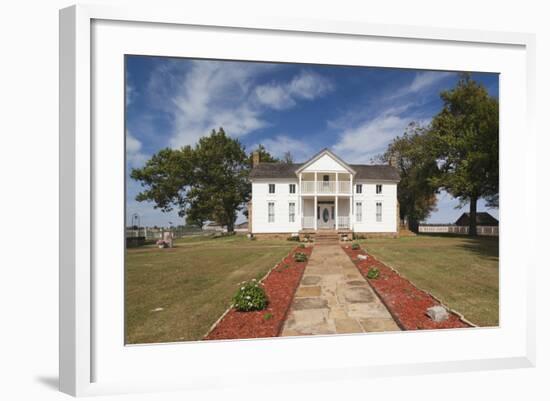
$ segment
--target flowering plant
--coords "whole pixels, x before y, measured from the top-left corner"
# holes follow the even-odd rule
[[[307,255],[305,253],[301,252],[298,252],[294,254],[294,260],[297,262],[306,262],[308,259]]]
[[[262,310],[266,308],[268,301],[263,286],[256,280],[254,279],[250,281],[240,283],[239,289],[233,298],[234,306],[238,311],[249,311]]]

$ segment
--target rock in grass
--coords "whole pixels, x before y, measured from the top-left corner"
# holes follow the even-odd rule
[[[437,322],[441,322],[447,320],[449,317],[447,310],[443,307],[438,305],[429,308],[426,310],[426,314],[434,321]]]

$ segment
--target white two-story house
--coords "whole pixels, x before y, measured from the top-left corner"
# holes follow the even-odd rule
[[[273,163],[262,163],[257,153],[253,153],[253,167],[250,174],[252,186],[252,195],[249,207],[249,231],[253,234],[285,234],[312,233],[322,230],[332,230],[344,233],[353,232],[367,235],[374,234],[397,235],[399,226],[399,210],[397,198],[398,170],[390,165],[366,165],[348,164],[328,149],[324,149],[303,164]]]

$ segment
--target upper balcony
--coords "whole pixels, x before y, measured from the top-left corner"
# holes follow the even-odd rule
[[[325,195],[329,194],[334,195],[339,194],[343,194],[347,195],[351,194],[351,185],[350,181],[301,181],[301,194],[309,194],[313,195],[318,194]]]

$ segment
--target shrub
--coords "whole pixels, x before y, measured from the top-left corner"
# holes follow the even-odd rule
[[[287,236],[287,241],[294,241],[298,242],[299,240],[299,236],[289,236],[288,238]]]
[[[367,274],[367,278],[370,279],[376,279],[378,278],[380,273],[378,269],[374,268],[370,268]]]
[[[248,282],[243,282],[233,299],[235,309],[239,311],[251,311],[262,310],[266,308],[268,301],[264,290],[260,283],[259,283],[254,279]]]
[[[301,243],[303,244],[299,244],[299,248],[305,248],[305,244]]]
[[[297,252],[294,256],[294,260],[297,262],[306,262],[308,259],[307,255],[305,253],[301,252]]]
[[[263,319],[266,320],[268,320],[272,318],[273,317],[272,313],[268,313],[270,312],[266,313],[263,315]]]
[[[356,250],[360,249],[360,245],[357,243],[353,243],[351,247],[351,249]]]

